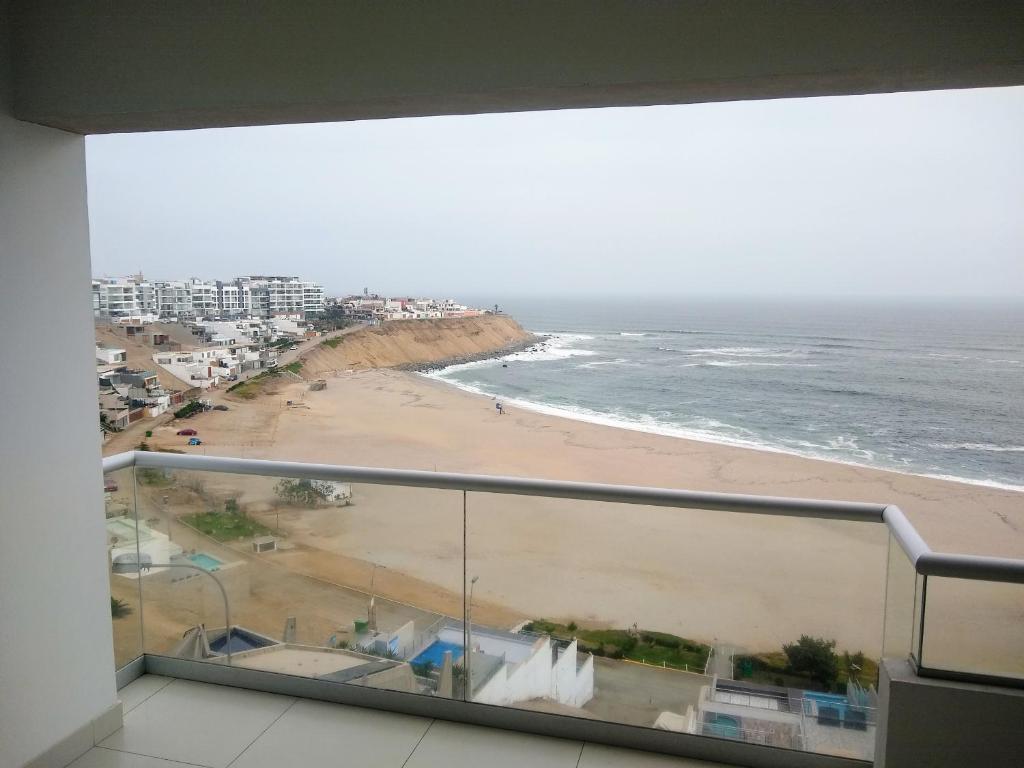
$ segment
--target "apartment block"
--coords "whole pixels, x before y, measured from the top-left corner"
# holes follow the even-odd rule
[[[321,284],[296,277],[274,277],[256,276],[236,278],[232,281],[206,281],[198,279],[147,282],[141,275],[125,277],[92,279],[92,305],[94,314],[113,317],[153,314],[163,318],[188,318],[245,316],[268,317],[281,314],[305,316],[322,312],[324,308],[324,293]]]

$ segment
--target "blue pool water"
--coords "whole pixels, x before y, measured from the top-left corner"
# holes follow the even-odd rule
[[[803,698],[814,701],[818,703],[819,709],[823,706],[830,706],[838,710],[841,719],[845,718],[848,702],[846,696],[809,691],[803,691]]]
[[[709,735],[721,738],[739,739],[740,735],[740,721],[736,718],[731,716],[718,713],[710,713],[709,717],[705,720],[704,731],[705,735]]]
[[[429,646],[416,657],[412,661],[413,664],[423,664],[428,662],[437,667],[441,667],[443,663],[443,659],[445,651],[451,651],[453,663],[458,661],[463,654],[463,649],[462,645],[437,640]]]
[[[240,629],[233,627],[230,637],[230,652],[235,653],[273,645],[273,642]],[[217,653],[226,653],[228,644],[226,635],[222,635],[210,642],[210,649]]]
[[[191,562],[207,571],[218,571],[223,562],[205,553],[198,553],[188,556]]]

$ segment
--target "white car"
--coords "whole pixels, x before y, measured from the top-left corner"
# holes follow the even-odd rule
[[[296,350],[299,348],[295,345],[291,345],[289,348],[289,350]]]

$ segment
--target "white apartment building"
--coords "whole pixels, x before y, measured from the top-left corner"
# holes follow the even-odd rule
[[[172,317],[193,316],[193,310],[190,287],[186,281],[162,281],[155,283],[156,307],[157,314],[161,317]]]
[[[251,312],[253,316],[266,317],[282,314],[307,314],[323,312],[324,306],[323,288],[320,284],[310,281],[303,281],[295,276],[254,276],[238,277],[235,282],[238,286],[247,288],[251,293]]]
[[[137,283],[131,278],[106,278],[92,280],[92,295],[94,312],[115,317],[142,313],[148,311],[145,300],[152,301],[152,286],[147,283]]]
[[[203,317],[219,313],[217,284],[192,278],[188,285],[192,306],[193,314],[197,317]]]
[[[297,277],[268,277],[260,276],[242,277],[229,282],[218,281],[212,282],[197,279],[148,282],[139,275],[121,278],[100,278],[92,280],[92,302],[94,314],[117,317],[153,314],[163,318],[181,318],[220,316],[243,316],[270,317],[283,314],[303,316],[322,312],[324,308],[324,289],[319,283],[301,280]]]

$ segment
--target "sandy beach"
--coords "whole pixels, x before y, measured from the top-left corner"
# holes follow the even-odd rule
[[[889,538],[885,526],[545,499],[469,494],[468,573],[479,576],[475,594],[481,618],[501,622],[543,617],[622,627],[631,625],[754,650],[773,650],[805,633],[838,640],[838,649],[881,654]],[[935,550],[1024,557],[1024,495],[1015,492],[614,428],[513,409],[497,416],[491,400],[412,373],[372,370],[336,374],[323,392],[309,392],[305,383],[284,378],[252,402],[217,395],[232,411],[204,413],[189,421],[204,438],[201,448],[187,448],[171,427],[158,427],[151,445],[216,455],[533,477],[770,495],[893,503],[900,506]],[[292,515],[280,524],[292,542],[329,560],[376,562],[387,567],[378,589],[390,598],[411,601],[403,579],[440,588],[429,610],[448,611],[462,586],[462,494],[357,485],[354,506]],[[926,657],[934,665],[965,663],[1024,671],[1024,589],[947,582],[930,588]],[[239,501],[257,512],[270,506],[272,480],[229,478],[210,479],[212,487],[236,485]],[[899,604],[884,632],[895,646],[909,637],[911,582],[889,588],[890,602]],[[977,631],[994,617],[1000,617],[998,631]]]

